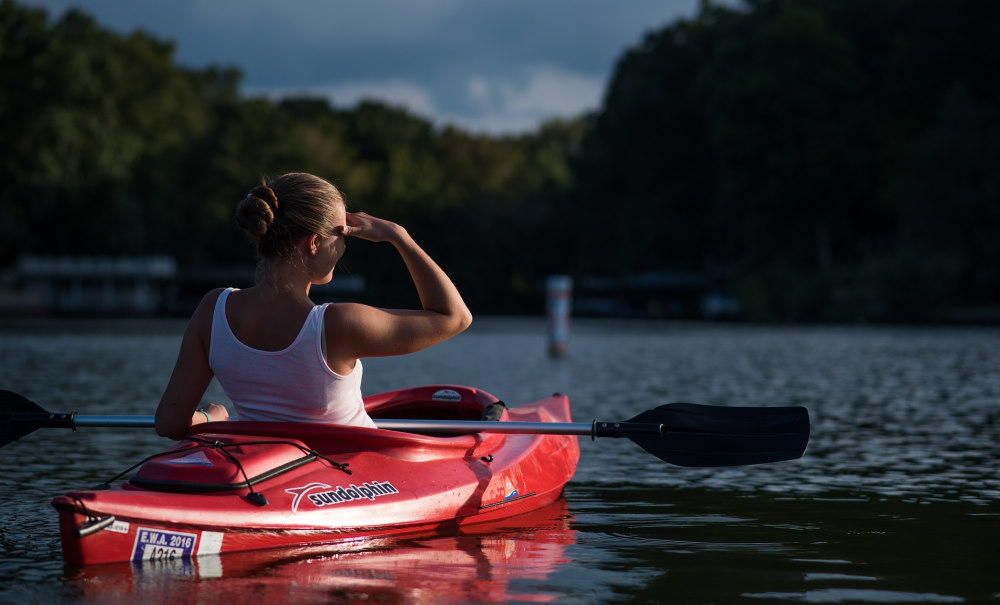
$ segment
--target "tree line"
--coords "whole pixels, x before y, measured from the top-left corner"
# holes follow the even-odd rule
[[[986,0],[749,0],[740,11],[703,2],[698,16],[651,33],[622,56],[603,106],[587,136],[575,171],[582,217],[602,209],[614,211],[612,239],[631,241],[631,247],[610,246],[606,257],[583,257],[587,271],[607,272],[623,266],[632,270],[662,266],[710,268],[724,276],[749,317],[777,320],[836,319],[922,320],[945,308],[997,305],[1000,300],[1000,170],[1000,51],[993,42],[1000,33],[1000,4]]]
[[[489,136],[436,125],[404,110],[372,101],[345,110],[313,97],[273,100],[240,95],[241,71],[224,65],[192,70],[174,63],[174,44],[139,31],[124,35],[108,31],[79,9],[54,20],[44,11],[2,0],[0,9],[0,205],[0,268],[27,254],[171,255],[187,268],[251,263],[251,253],[230,220],[238,198],[261,178],[297,169],[328,177],[344,190],[350,207],[403,222],[448,270],[476,312],[538,312],[540,284],[549,273],[616,276],[668,271],[702,272],[742,304],[744,318],[759,320],[918,320],[937,308],[1000,304],[1000,115],[998,111],[1000,6],[987,0],[751,0],[735,8],[703,2],[696,16],[661,27],[623,51],[601,107],[594,113],[550,122],[523,136]],[[389,303],[409,294],[402,268],[389,252],[371,245],[357,266],[345,257],[341,269],[366,276],[373,302]]]

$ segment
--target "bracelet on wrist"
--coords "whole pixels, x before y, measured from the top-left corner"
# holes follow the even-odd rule
[[[205,417],[205,421],[207,422],[211,422],[212,420],[208,412],[204,409],[199,409],[198,412],[202,413]]]

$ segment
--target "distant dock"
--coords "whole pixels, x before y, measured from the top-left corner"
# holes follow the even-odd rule
[[[179,268],[176,260],[168,256],[45,256],[25,255],[14,266],[0,273],[0,316],[41,317],[48,316],[147,317],[189,314],[202,296],[211,288],[222,286],[247,287],[254,283],[254,267],[237,267]],[[343,294],[356,294],[364,290],[365,282],[361,276],[338,276],[332,284],[315,288],[317,296],[328,298]]]

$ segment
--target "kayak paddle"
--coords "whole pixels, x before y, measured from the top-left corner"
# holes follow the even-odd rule
[[[688,403],[670,403],[643,412],[625,422],[560,423],[391,419],[374,419],[380,429],[436,434],[455,434],[479,432],[518,434],[564,434],[597,437],[626,437],[653,455],[671,464],[690,467],[734,466],[784,461],[801,457],[807,445],[810,431],[808,411],[803,407],[738,407],[712,406]],[[154,427],[154,416],[88,415],[48,412],[33,402],[13,392],[0,390],[0,448],[40,428],[117,427]]]

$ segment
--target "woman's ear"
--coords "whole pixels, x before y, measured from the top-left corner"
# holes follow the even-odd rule
[[[319,249],[319,235],[314,233],[307,236],[304,241],[306,247],[306,251],[311,255],[316,255]]]

